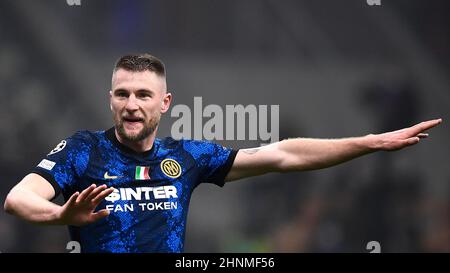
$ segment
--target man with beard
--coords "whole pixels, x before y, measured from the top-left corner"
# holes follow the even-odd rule
[[[284,140],[260,148],[234,150],[206,141],[158,139],[156,135],[161,115],[168,111],[173,96],[167,90],[164,64],[157,58],[148,54],[125,56],[119,59],[113,71],[110,104],[115,126],[105,131],[80,131],[58,144],[36,167],[33,172],[24,177],[9,193],[4,206],[6,211],[33,223],[68,225],[72,240],[79,241],[83,252],[183,252],[187,213],[190,198],[194,189],[201,183],[213,183],[223,187],[225,182],[272,172],[288,172],[326,168],[375,151],[384,150],[398,150],[418,143],[420,139],[428,136],[424,131],[441,123],[440,119],[427,121],[405,129],[381,134],[372,134],[360,137],[337,139],[310,139],[300,138]],[[60,192],[67,201],[61,207],[51,202]]]

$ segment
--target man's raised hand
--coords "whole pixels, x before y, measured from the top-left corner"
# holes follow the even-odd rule
[[[97,187],[94,183],[92,185],[81,192],[82,193],[77,192],[72,195],[66,203],[62,206],[58,216],[59,220],[62,224],[70,225],[79,226],[91,223],[101,219],[109,215],[109,211],[105,209],[95,212],[94,213],[95,209],[104,199],[106,197],[114,191],[114,188],[110,187],[109,189],[105,184]]]

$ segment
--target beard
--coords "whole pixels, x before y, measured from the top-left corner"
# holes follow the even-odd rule
[[[152,134],[156,129],[158,127],[161,116],[159,113],[154,114],[146,123],[144,116],[143,127],[137,134],[128,134],[125,129],[124,126],[124,122],[123,118],[119,116],[119,117],[115,116],[114,119],[115,123],[115,127],[120,137],[125,140],[134,142],[143,140]]]

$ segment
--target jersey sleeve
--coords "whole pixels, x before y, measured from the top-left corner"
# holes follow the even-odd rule
[[[201,183],[212,183],[222,187],[225,183],[224,179],[230,170],[237,154],[237,150],[232,149],[207,141],[184,140],[183,146],[194,158],[200,171],[200,178],[197,183],[197,185]]]
[[[76,182],[84,173],[87,167],[89,160],[89,156],[92,145],[89,141],[86,135],[81,132],[77,132],[72,136],[61,141],[47,156],[42,159],[38,165],[34,168],[32,172],[40,175],[51,183],[55,191],[55,198],[62,192],[64,196],[69,196],[78,190],[77,187]]]

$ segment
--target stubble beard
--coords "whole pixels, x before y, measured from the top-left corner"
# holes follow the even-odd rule
[[[143,140],[149,136],[153,133],[154,133],[159,124],[160,118],[160,114],[156,113],[155,115],[151,116],[151,117],[148,122],[144,122],[143,124],[143,128],[136,134],[132,135],[133,134],[127,134],[123,124],[124,122],[122,118],[120,117],[116,117],[114,118],[115,122],[115,127],[119,136],[124,140],[128,141],[135,142]]]

